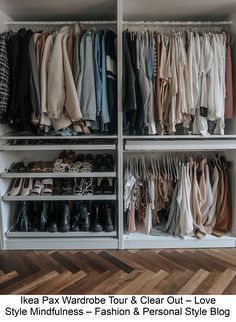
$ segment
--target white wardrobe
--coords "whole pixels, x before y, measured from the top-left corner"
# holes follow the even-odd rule
[[[0,10],[13,20],[2,23],[0,31],[6,28],[17,30],[22,27],[26,27],[36,30],[42,28],[57,28],[78,21],[86,28],[96,27],[110,28],[117,31],[117,49],[118,131],[117,135],[102,136],[96,135],[73,137],[73,144],[67,144],[68,137],[60,138],[60,143],[54,142],[58,139],[46,137],[48,144],[34,145],[33,140],[46,138],[20,136],[6,126],[0,125],[1,144],[0,149],[0,219],[1,249],[5,250],[40,249],[129,249],[162,248],[187,248],[236,247],[236,201],[234,197],[236,186],[236,113],[234,109],[234,118],[227,123],[224,136],[211,136],[206,138],[199,136],[131,136],[123,134],[122,75],[122,31],[128,27],[140,30],[151,27],[157,29],[167,25],[173,28],[173,21],[178,22],[182,28],[186,28],[186,22],[200,25],[209,25],[221,22],[229,29],[236,42],[236,0],[202,0],[198,1],[192,0],[163,1],[155,0],[77,0],[63,1],[43,0],[39,2],[34,2],[27,0],[10,2],[6,0],[1,3]],[[151,236],[138,231],[132,234],[127,234],[127,223],[124,214],[123,196],[124,192],[124,172],[128,155],[134,152],[147,153],[151,151],[158,152],[162,154],[179,152],[184,153],[191,151],[202,153],[206,151],[221,152],[232,162],[231,173],[232,208],[232,227],[231,232],[220,238],[209,235],[200,240],[193,237],[187,237],[180,239],[170,236]],[[116,171],[109,173],[93,173],[94,178],[100,176],[117,178],[117,185],[115,194],[108,196],[101,195],[95,196],[58,196],[34,197],[30,196],[24,197],[20,196],[12,197],[8,195],[12,180],[17,177],[22,177],[22,174],[10,173],[6,171],[12,162],[24,160],[32,161],[37,160],[54,160],[61,151],[73,149],[77,154],[91,152],[95,156],[100,153],[111,153],[116,161]],[[63,200],[105,200],[116,203],[115,229],[112,233],[74,232],[65,233],[31,232],[14,232],[10,231],[15,219],[17,204],[22,201],[47,200]],[[44,174],[37,173],[36,177],[52,178],[52,173]],[[66,178],[69,174],[53,174],[53,178]],[[87,176],[92,174],[70,174],[71,178]],[[35,173],[24,173],[24,177],[35,177]],[[21,144],[21,140],[27,139],[27,144]],[[234,64],[234,75],[236,75],[236,64]],[[236,82],[234,82],[234,93],[236,93]],[[12,142],[20,142],[13,146]]]

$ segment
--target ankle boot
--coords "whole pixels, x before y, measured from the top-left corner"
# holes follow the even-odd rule
[[[90,227],[90,214],[88,213],[87,206],[83,205],[80,209],[81,218],[82,222],[82,230],[85,231],[89,231]]]
[[[48,202],[43,202],[43,207],[42,211],[40,215],[39,222],[39,231],[44,232],[42,231],[46,231],[47,226],[48,222]]]
[[[61,218],[60,227],[60,231],[63,232],[69,232],[70,230],[70,211],[69,206],[67,202],[63,202],[63,208]]]
[[[102,231],[102,227],[100,223],[99,222],[99,207],[97,204],[95,207],[95,215],[93,220],[92,231],[95,232],[100,232]]]
[[[110,206],[106,205],[104,211],[104,231],[108,232],[112,232],[114,229],[114,227],[112,223],[112,210]]]

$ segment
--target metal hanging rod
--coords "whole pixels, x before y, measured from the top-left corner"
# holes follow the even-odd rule
[[[232,25],[232,21],[125,21],[124,20],[123,25],[128,26],[150,26],[166,25],[183,26],[213,26],[228,25]]]
[[[77,20],[79,21],[11,21],[3,22],[3,25],[42,25],[71,25],[76,23],[87,24],[89,25],[94,24],[99,24],[103,25],[108,24],[115,24],[118,22],[114,21],[83,21]]]

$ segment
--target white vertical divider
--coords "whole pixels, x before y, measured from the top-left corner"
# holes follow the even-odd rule
[[[124,249],[123,234],[123,116],[122,109],[123,111],[122,104],[122,32],[123,0],[117,0],[117,64],[117,82],[118,116],[118,215],[118,219],[119,217],[118,224],[119,226],[118,231],[119,245],[119,249]]]

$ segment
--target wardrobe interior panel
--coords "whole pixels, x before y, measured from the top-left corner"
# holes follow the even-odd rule
[[[123,3],[123,16],[124,20],[169,20],[183,20],[187,21],[192,20],[213,20],[226,19],[230,14],[236,7],[236,4],[234,0],[189,0],[174,0],[176,1],[169,0],[161,1],[151,0],[147,1],[139,0],[124,0]]]
[[[233,67],[233,78],[234,84],[233,82],[234,88],[234,118],[230,123],[230,131],[235,134],[236,132],[236,92],[236,66],[234,56],[235,58],[236,52],[236,8],[235,10],[229,17],[229,18],[232,22],[231,30],[232,40],[232,49]]]
[[[0,6],[0,10],[7,14],[12,20],[25,21],[23,20],[34,21],[34,20],[41,21],[49,20],[53,21],[64,20],[70,21],[68,20],[116,20],[116,0],[66,0],[68,1],[60,0],[55,1],[53,0],[43,0],[39,1],[23,0],[20,1],[16,0],[1,0]]]

